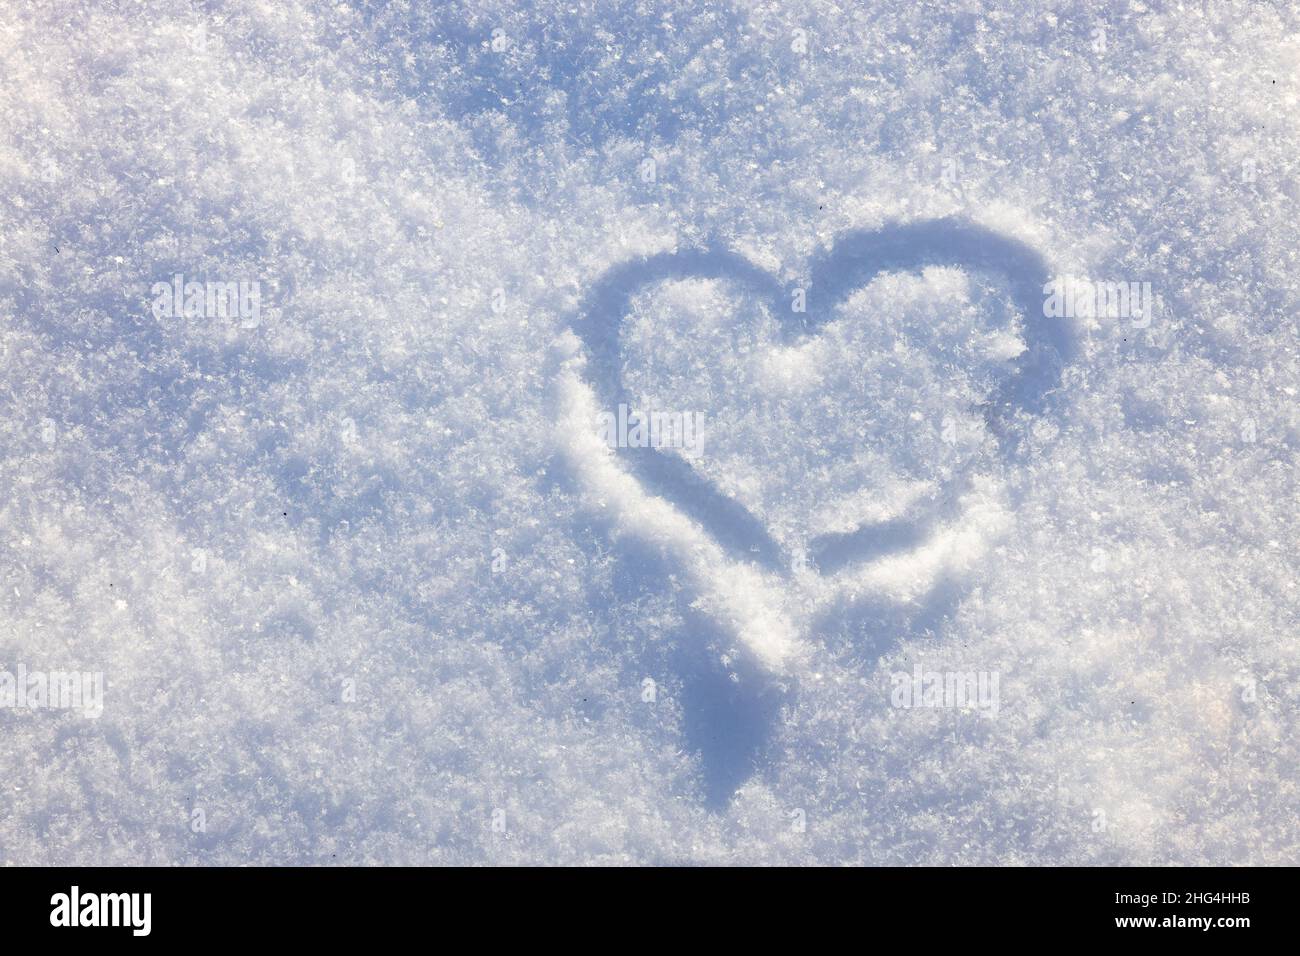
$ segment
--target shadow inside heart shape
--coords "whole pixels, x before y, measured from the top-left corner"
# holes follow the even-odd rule
[[[1062,366],[1071,359],[1071,342],[1065,325],[1042,318],[1043,289],[1050,277],[1042,257],[1025,243],[964,220],[940,219],[848,232],[810,263],[805,312],[790,309],[790,292],[775,276],[732,251],[699,249],[660,254],[620,264],[607,271],[589,293],[573,326],[588,354],[588,380],[607,409],[633,405],[620,370],[625,321],[634,295],[660,282],[688,279],[723,279],[740,284],[771,304],[785,344],[795,344],[817,334],[834,316],[837,308],[876,277],[893,272],[917,272],[929,266],[952,266],[1001,274],[1009,284],[1013,303],[1024,318],[1024,347],[1001,386],[980,411],[1004,456],[1014,452],[1018,437],[1011,424],[1018,415],[1041,413],[1046,396],[1059,385]],[[619,446],[618,453],[645,488],[667,500],[701,526],[735,559],[755,562],[767,570],[789,576],[795,561],[757,516],[699,472],[688,459],[653,446]],[[960,470],[948,483],[907,514],[842,533],[822,534],[809,542],[808,565],[824,574],[917,545],[949,510],[971,476]]]

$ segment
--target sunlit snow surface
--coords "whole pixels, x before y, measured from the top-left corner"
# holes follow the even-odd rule
[[[925,863],[1296,863],[1300,837],[1296,728],[1298,604],[1300,17],[1286,2],[713,3],[8,3],[0,12],[0,670],[102,672],[104,712],[0,707],[0,863]],[[619,397],[702,416],[702,448],[644,456],[603,446],[594,422]],[[1159,302],[1146,316],[1044,317],[1042,277],[1150,283]],[[894,676],[916,670],[998,675],[997,709],[896,707]],[[259,283],[257,319],[155,314],[156,286],[184,280]]]

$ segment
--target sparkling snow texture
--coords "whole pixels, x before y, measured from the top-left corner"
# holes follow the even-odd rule
[[[1296,714],[1300,285],[1300,17],[1287,2],[712,3],[557,2],[9,2],[0,11],[0,669],[102,671],[107,685],[101,718],[53,709],[0,708],[0,863],[863,863],[1296,863],[1300,838]],[[603,389],[586,322],[619,328],[618,379],[636,402],[702,414],[699,453],[658,452],[697,485],[661,495],[594,431]],[[1152,284],[1154,315],[1046,317],[1016,304],[1033,271],[979,265],[999,242],[1028,250],[1052,274]],[[851,235],[887,234],[881,264],[928,223],[930,249],[968,228],[988,241],[837,289],[816,267]],[[917,668],[1000,675],[997,712],[894,706],[891,679]],[[194,280],[259,283],[259,317],[154,315],[154,285]],[[1032,402],[1000,404],[1045,322],[1075,350]],[[809,334],[791,334],[795,290],[805,291]],[[713,251],[729,265],[653,271]]]

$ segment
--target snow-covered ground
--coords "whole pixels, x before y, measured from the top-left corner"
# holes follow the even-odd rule
[[[1000,863],[1295,863],[1300,848],[1298,607],[1300,13],[1287,1],[842,3],[150,2],[5,3],[0,44],[0,672],[102,674],[102,713],[0,697],[0,863]],[[621,401],[691,416],[700,440],[684,450],[607,449],[596,424]],[[1137,282],[1121,314],[1045,316],[1043,279],[1071,276],[1073,289]],[[973,706],[925,706],[926,674],[978,676]],[[250,283],[235,316],[185,298],[188,283]]]

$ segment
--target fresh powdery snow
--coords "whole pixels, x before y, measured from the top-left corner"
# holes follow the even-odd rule
[[[1300,446],[1300,10],[1284,0],[953,0],[949,2],[403,2],[37,0],[0,7],[0,864],[1294,864],[1300,844],[1297,450]]]

